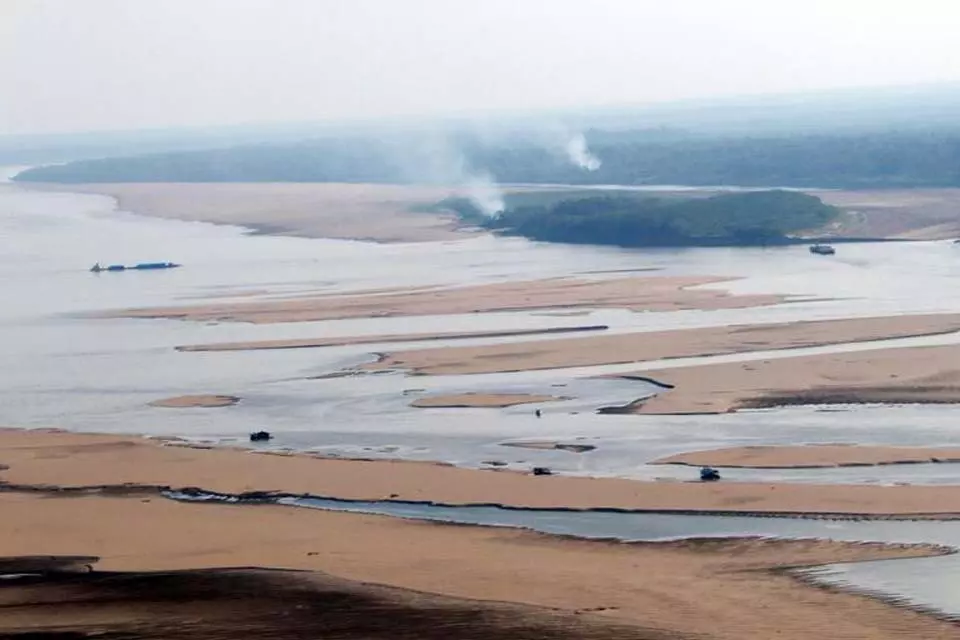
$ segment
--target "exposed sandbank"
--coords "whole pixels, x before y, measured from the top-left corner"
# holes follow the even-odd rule
[[[171,408],[214,408],[230,406],[237,404],[240,400],[238,396],[224,395],[211,395],[186,395],[173,397],[151,401],[149,405],[154,407]]]
[[[726,640],[779,638],[805,640],[814,632],[829,637],[874,638],[955,638],[956,625],[859,595],[810,586],[779,569],[838,562],[934,555],[944,551],[934,546],[746,539],[624,544],[555,538],[518,530],[447,526],[382,517],[275,506],[260,507],[177,503],[157,497],[144,499],[91,496],[78,498],[2,493],[0,504],[7,526],[0,538],[0,556],[82,553],[101,557],[97,569],[119,571],[179,570],[226,567],[270,567],[324,572],[343,580],[415,590],[402,595],[408,607],[450,606],[440,621],[457,616],[455,606],[469,603],[443,602],[433,594],[485,602],[496,608],[513,602],[513,616],[532,614],[534,627],[552,621],[555,629],[570,621],[574,637],[629,638],[639,640],[703,637]],[[212,597],[209,581],[203,596],[175,604],[174,618],[189,611],[196,625],[204,625],[201,605]],[[15,608],[1,607],[0,631],[24,625]],[[159,626],[171,618],[129,608],[126,621],[148,619]],[[75,621],[81,611],[56,598],[68,614],[63,620]],[[4,598],[24,598],[23,592],[5,587]],[[43,625],[57,618],[29,618]],[[632,625],[615,631],[602,625]],[[82,609],[91,617],[96,616],[85,602]],[[390,621],[403,620],[396,610]],[[490,637],[532,637],[511,634]]]
[[[48,574],[40,578],[6,580],[0,597],[0,636],[19,640],[101,638],[132,640],[314,640],[334,638],[341,640],[403,639],[436,640],[489,640],[494,639],[529,640],[590,640],[671,638],[675,635],[651,635],[637,625],[600,619],[577,612],[450,597],[347,580],[319,572],[243,568],[140,572],[101,572],[94,570],[80,574]]]
[[[623,308],[635,310],[656,310],[745,308],[781,302],[783,297],[770,295],[733,295],[723,290],[694,288],[700,285],[721,283],[728,279],[702,276],[647,276],[599,280],[568,278],[509,282],[378,295],[354,295],[299,297],[294,299],[250,301],[124,310],[108,314],[107,317],[152,318],[168,318],[198,321],[239,321],[257,323],[310,321],[367,317],[435,315],[562,308]]]
[[[950,239],[960,235],[960,188],[936,188],[932,189],[821,190],[808,190],[810,194],[820,197],[825,203],[840,207],[846,211],[832,232],[843,237],[888,238],[923,240]]]
[[[770,360],[706,365],[648,371],[642,374],[674,387],[627,408],[632,412],[657,414],[720,413],[746,408],[760,408],[795,404],[928,403],[960,403],[960,345],[883,349],[857,352],[807,356]]]
[[[783,468],[825,468],[841,466],[869,466],[903,464],[960,462],[960,447],[912,447],[892,446],[812,444],[814,445],[786,446],[760,445],[687,452],[658,459],[649,464],[673,464],[695,466],[768,469]]]
[[[156,217],[244,226],[276,235],[369,240],[380,242],[409,242],[449,240],[466,237],[461,224],[453,213],[428,213],[411,211],[416,207],[435,203],[452,194],[449,188],[379,184],[308,183],[168,183],[72,184],[29,183],[28,188],[69,192],[104,194],[116,199],[120,210]]]
[[[601,331],[608,329],[607,325],[584,325],[571,327],[558,327],[538,329],[491,331],[455,332],[428,334],[387,334],[367,336],[327,337],[320,338],[288,339],[216,343],[178,346],[177,350],[187,352],[288,349],[301,348],[310,348],[394,342],[409,342],[485,338],[508,337]]]
[[[64,487],[89,487],[124,484],[199,488],[232,495],[251,491],[272,491],[361,500],[399,500],[431,502],[454,505],[489,504],[534,508],[612,509],[685,512],[923,517],[960,518],[960,492],[954,487],[746,483],[648,482],[622,479],[557,476],[544,477],[505,471],[481,471],[427,463],[325,459],[304,455],[265,455],[236,450],[167,446],[144,438],[37,431],[0,430],[0,460],[10,468],[0,472],[0,480],[17,485],[54,485]]]
[[[426,396],[419,398],[410,403],[411,407],[426,408],[503,408],[525,404],[540,403],[568,399],[561,397],[546,395],[500,393],[463,393],[457,394]]]
[[[960,314],[930,314],[752,325],[740,325],[693,329],[625,334],[611,334],[558,340],[518,342],[491,345],[418,349],[385,354],[380,361],[362,366],[366,370],[402,369],[421,374],[450,375],[518,371],[640,362],[669,358],[701,356],[814,346],[946,333],[960,331]]]

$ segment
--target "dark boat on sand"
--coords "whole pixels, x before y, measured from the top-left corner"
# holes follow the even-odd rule
[[[90,271],[96,273],[104,271],[110,272],[132,270],[154,270],[176,268],[182,265],[170,262],[139,263],[135,265],[129,266],[118,264],[103,266],[102,267],[99,262],[94,264]]]
[[[833,255],[836,253],[835,249],[831,245],[821,244],[815,244],[809,247],[809,251],[814,254],[823,255]]]

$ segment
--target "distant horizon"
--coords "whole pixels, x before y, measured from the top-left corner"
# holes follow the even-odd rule
[[[960,103],[960,81],[949,82],[837,87],[809,90],[787,91],[705,96],[623,103],[589,104],[574,106],[519,108],[499,108],[482,110],[434,112],[354,118],[334,117],[327,119],[307,120],[303,119],[238,121],[223,123],[202,122],[125,128],[86,129],[0,134],[0,142],[18,140],[37,140],[104,135],[115,136],[228,132],[261,129],[293,129],[305,127],[362,129],[366,128],[435,125],[460,125],[480,122],[504,124],[512,120],[522,120],[550,114],[557,118],[611,114],[623,114],[660,110],[668,111],[685,109],[708,110],[712,107],[746,106],[780,108],[801,102],[804,97],[815,103],[833,98],[868,98],[883,94],[893,97],[906,98],[912,93],[948,93],[955,90]],[[636,126],[637,130],[657,128],[662,125],[652,123],[648,126]]]

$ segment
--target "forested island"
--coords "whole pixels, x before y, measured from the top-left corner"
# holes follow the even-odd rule
[[[721,194],[704,198],[668,198],[613,196],[576,198],[542,205],[523,205],[511,208],[492,218],[484,216],[467,200],[451,199],[441,204],[455,211],[466,221],[503,234],[521,236],[540,241],[637,247],[726,246],[758,246],[787,244],[797,241],[796,234],[820,229],[838,216],[840,211],[814,196],[785,190]]]

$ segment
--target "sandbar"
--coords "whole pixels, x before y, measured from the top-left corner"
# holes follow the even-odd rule
[[[727,363],[643,371],[643,375],[673,387],[647,399],[628,405],[623,411],[656,414],[721,413],[747,408],[762,408],[793,405],[882,403],[887,404],[927,403],[932,404],[960,403],[960,345],[879,349],[858,352],[805,356],[737,363]]]
[[[461,314],[506,311],[524,311],[557,308],[617,308],[664,311],[687,309],[747,308],[781,302],[782,296],[766,295],[734,295],[719,289],[693,288],[702,285],[722,283],[729,279],[703,276],[645,276],[595,280],[565,278],[519,281],[425,290],[420,289],[381,295],[325,295],[277,300],[261,300],[125,310],[109,313],[105,317],[144,318],[166,318],[199,321],[237,321],[257,323],[312,321],[353,318]]]
[[[155,217],[243,226],[265,233],[276,235],[368,240],[379,242],[413,242],[450,240],[469,237],[453,212],[420,212],[413,209],[435,203],[452,194],[450,188],[377,184],[312,183],[173,183],[69,184],[31,183],[28,188],[79,193],[102,194],[116,198],[118,209]]]
[[[161,399],[149,402],[149,405],[154,407],[171,408],[214,408],[230,406],[237,404],[240,400],[238,396],[224,395],[217,395],[208,394],[204,395],[185,395]]]
[[[319,348],[323,347],[394,342],[409,342],[485,338],[508,337],[601,331],[608,329],[607,325],[583,325],[570,327],[556,327],[537,329],[437,333],[433,334],[386,334],[366,336],[325,337],[300,339],[285,339],[186,345],[176,347],[177,351],[190,352],[221,351],[256,350],[275,350],[305,348]]]
[[[420,462],[333,459],[307,455],[266,455],[231,449],[204,449],[168,445],[144,438],[44,431],[0,430],[0,461],[10,468],[0,472],[0,480],[12,486],[100,487],[104,486],[198,488],[226,494],[260,491],[361,500],[402,500],[454,505],[497,504],[521,508],[556,509],[605,509],[660,512],[873,517],[960,518],[960,492],[949,486],[900,485],[896,486],[788,484],[736,482],[709,483],[559,476],[541,476],[509,471],[477,470]]]
[[[525,404],[540,403],[563,400],[568,398],[545,395],[510,393],[463,393],[457,394],[426,396],[419,398],[410,403],[411,407],[427,408],[503,408]]]
[[[677,465],[767,469],[786,468],[824,468],[848,466],[876,466],[881,465],[960,462],[960,447],[915,447],[859,445],[813,444],[794,446],[760,445],[686,452],[654,460],[649,464],[673,464]]]
[[[489,345],[419,349],[384,354],[377,362],[364,365],[363,370],[404,369],[418,374],[449,375],[505,372],[643,362],[667,358],[690,357],[816,346],[948,333],[960,330],[960,314],[929,314],[752,325],[736,325],[684,330],[602,335],[545,341],[531,341]]]
[[[806,640],[811,634],[855,638],[956,638],[956,625],[854,593],[814,587],[785,570],[837,562],[929,556],[946,552],[935,545],[892,545],[805,540],[729,539],[630,544],[566,539],[510,529],[449,526],[384,517],[277,506],[240,506],[178,503],[155,496],[145,498],[93,496],[75,498],[5,492],[0,497],[5,526],[0,541],[0,556],[83,553],[101,558],[94,566],[103,571],[194,571],[205,568],[267,567],[299,571],[293,578],[343,582],[407,590],[406,605],[441,622],[457,617],[457,608],[468,602],[444,602],[437,596],[472,601],[473,608],[511,606],[516,619],[532,613],[531,626],[552,624],[537,635],[504,633],[490,638],[619,638],[640,640],[685,638]],[[3,597],[21,607],[0,607],[0,632],[33,624],[47,626],[56,619],[48,605],[41,613],[22,606],[36,601],[37,591],[5,587]],[[193,599],[168,603],[174,617],[187,616],[195,626],[205,624],[202,603],[212,600],[214,582],[207,580]],[[53,601],[66,613],[61,621],[88,625],[99,610],[84,598],[81,609],[64,602],[62,590]],[[163,624],[170,619],[132,606],[123,620]],[[275,623],[286,630],[283,617],[299,615],[294,607],[275,610]],[[408,622],[398,606],[389,620],[401,626]],[[447,634],[416,636],[474,638],[448,628]],[[397,637],[398,628],[364,637]],[[570,632],[559,636],[548,632],[562,627],[569,622]],[[168,588],[175,584],[175,574],[167,578]]]

